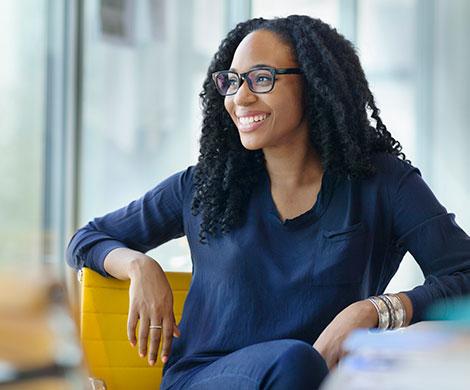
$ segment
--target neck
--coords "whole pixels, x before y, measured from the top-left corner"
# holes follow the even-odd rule
[[[291,188],[309,185],[320,180],[323,174],[323,168],[319,157],[310,144],[304,142],[305,148],[294,148],[295,152],[292,152],[293,148],[280,148],[264,150],[267,171],[269,175],[272,186],[279,187],[286,187]]]

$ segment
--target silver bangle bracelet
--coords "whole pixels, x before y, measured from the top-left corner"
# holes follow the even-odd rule
[[[388,299],[383,295],[379,295],[377,298],[383,302],[387,309],[389,316],[389,320],[388,329],[392,328],[394,325],[394,312],[393,307]]]
[[[399,297],[395,294],[385,294],[384,296],[391,302],[395,315],[396,321],[392,328],[394,329],[399,328],[404,326],[406,319],[406,312],[403,303]]]
[[[376,296],[372,296],[367,299],[373,304],[376,309],[378,316],[378,328],[381,329],[385,330],[389,328],[390,324],[390,313],[387,306],[384,302],[383,300]]]
[[[390,324],[389,329],[393,329],[396,328],[397,322],[397,316],[396,311],[391,300],[388,296],[384,294],[385,295],[380,295],[379,298],[381,298],[385,302],[390,313]]]
[[[395,294],[395,296],[400,303],[403,310],[403,325],[404,327],[407,323],[407,314],[406,310],[405,305],[399,295]]]
[[[381,294],[383,295],[369,297],[368,299],[374,306],[378,315],[378,329],[396,329],[404,326],[406,322],[406,312],[405,307],[399,296],[395,294]]]

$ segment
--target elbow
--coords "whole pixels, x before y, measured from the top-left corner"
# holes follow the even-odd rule
[[[68,243],[65,253],[65,258],[67,265],[74,269],[78,271],[84,266],[83,247],[83,235],[86,228],[82,228],[77,230],[71,238]]]

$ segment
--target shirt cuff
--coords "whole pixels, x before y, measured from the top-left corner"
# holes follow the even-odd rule
[[[425,286],[418,286],[413,289],[409,291],[404,292],[410,299],[412,304],[413,310],[413,315],[411,320],[410,325],[415,323],[426,319],[426,315],[427,307],[429,306],[433,299],[428,290]]]
[[[113,277],[104,269],[104,261],[107,255],[113,250],[117,248],[127,248],[122,242],[115,240],[104,240],[92,246],[90,250],[87,255],[87,260],[84,265],[89,268],[93,269],[99,273],[103,276],[108,277]]]

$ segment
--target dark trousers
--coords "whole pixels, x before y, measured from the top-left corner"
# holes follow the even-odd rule
[[[280,339],[251,345],[219,358],[201,369],[193,371],[169,388],[173,390],[181,389],[190,390],[210,390],[271,389],[282,390],[286,389],[307,390],[317,389],[328,373],[328,369],[322,356],[309,344],[301,340],[287,339]]]

